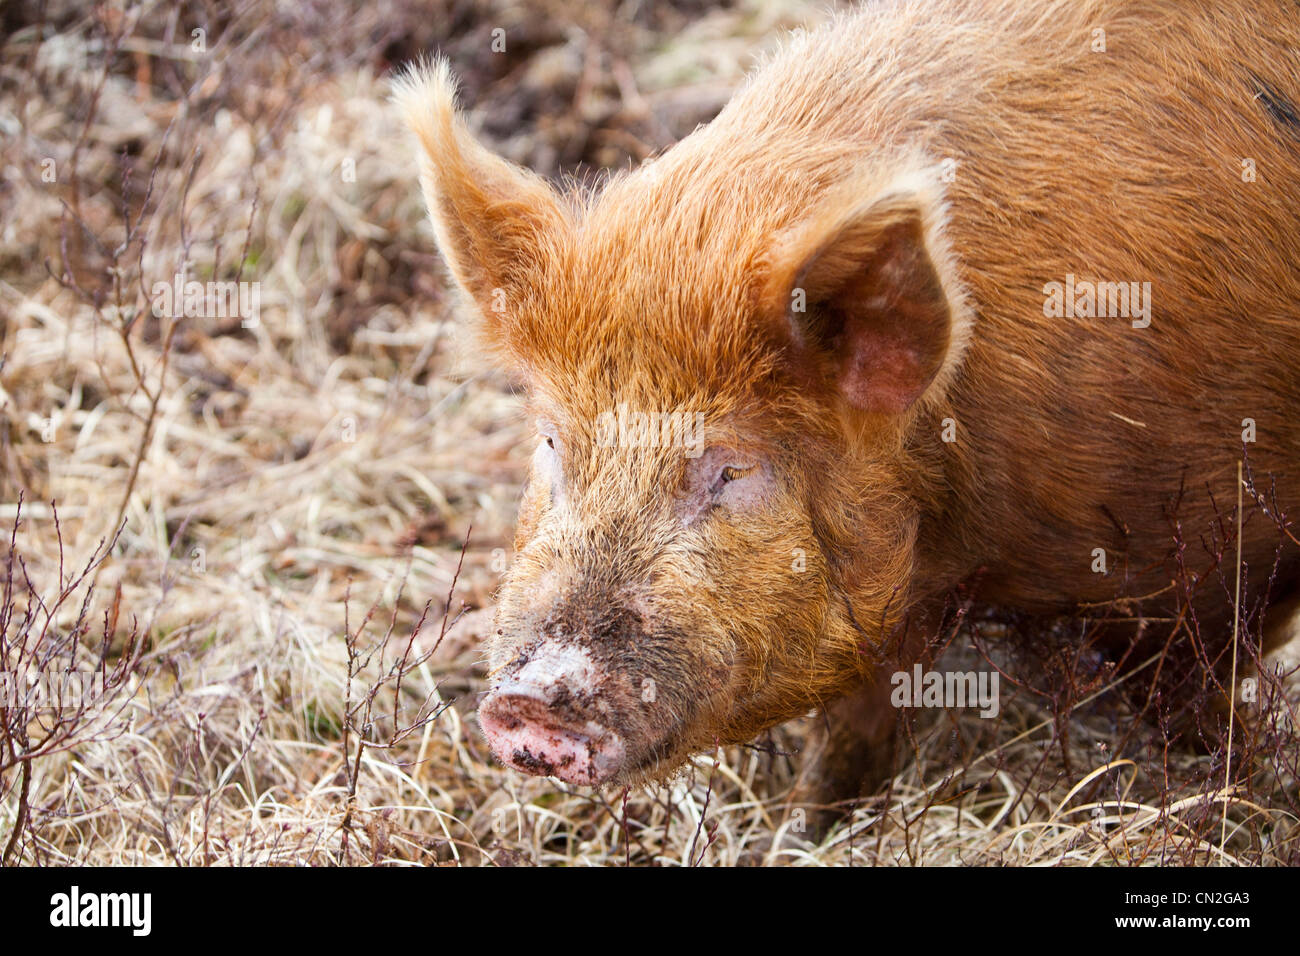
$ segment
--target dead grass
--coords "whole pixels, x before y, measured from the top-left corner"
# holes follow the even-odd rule
[[[1061,700],[1027,687],[1014,693],[996,722],[953,711],[919,721],[907,761],[889,787],[816,845],[784,823],[783,805],[807,726],[796,721],[757,745],[698,759],[692,771],[655,790],[600,794],[503,771],[491,761],[471,715],[485,678],[478,643],[509,542],[527,435],[516,395],[467,350],[434,250],[383,77],[393,64],[441,44],[461,72],[484,127],[511,157],[549,173],[575,172],[643,157],[710,117],[756,53],[782,27],[819,20],[824,5],[785,0],[744,0],[706,14],[689,2],[641,7],[453,0],[433,11],[401,0],[376,5],[143,2],[115,5],[21,2],[6,7],[0,62],[0,204],[0,527],[22,522],[2,554],[25,570],[10,603],[54,634],[73,631],[85,599],[102,645],[143,647],[115,726],[30,761],[24,797],[17,762],[0,772],[0,847],[24,816],[13,850],[23,864],[186,864],[1044,864],[1297,862],[1296,743],[1288,725],[1279,727],[1226,791],[1221,757],[1172,748],[1111,691],[1063,715]],[[158,320],[147,309],[154,282],[170,282],[182,266],[191,278],[258,280],[262,307],[256,328],[225,319]],[[109,540],[112,555],[80,584],[68,577]],[[956,661],[985,646],[978,628],[953,643]],[[508,54],[488,53],[494,27],[507,29]],[[206,49],[193,50],[191,30],[202,27]]]

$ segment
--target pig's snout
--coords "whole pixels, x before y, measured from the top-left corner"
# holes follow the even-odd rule
[[[622,768],[627,751],[620,735],[602,724],[584,703],[593,698],[595,670],[586,654],[577,648],[549,647],[538,650],[492,689],[479,708],[480,723],[496,756],[505,764],[527,774],[554,776],[569,783],[596,786],[610,779]]]

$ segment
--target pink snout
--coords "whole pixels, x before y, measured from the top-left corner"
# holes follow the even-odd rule
[[[491,690],[479,709],[479,721],[495,754],[504,764],[524,773],[556,777],[568,783],[596,786],[610,779],[622,766],[627,752],[620,736],[583,712],[574,701],[590,696],[593,689],[592,668],[586,654],[576,649],[555,648],[541,650],[522,667]]]

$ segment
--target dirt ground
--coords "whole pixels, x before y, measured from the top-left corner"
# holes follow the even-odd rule
[[[391,71],[421,54],[441,49],[461,78],[473,125],[506,156],[549,176],[587,178],[647,157],[711,118],[759,56],[788,28],[819,24],[830,5],[796,0],[600,2],[469,0],[330,3],[10,0],[0,14],[0,518],[5,579],[2,664],[101,666],[108,675],[102,700],[62,716],[10,707],[0,734],[0,854],[20,864],[718,865],[1299,863],[1300,818],[1293,696],[1226,767],[1225,753],[1169,742],[1082,654],[1054,658],[1033,638],[991,653],[1068,676],[1069,700],[1029,685],[1006,694],[998,719],[942,711],[912,720],[897,777],[816,842],[783,809],[809,721],[797,721],[750,745],[703,756],[682,776],[646,790],[598,792],[506,771],[492,760],[472,715],[486,675],[479,643],[509,548],[531,431],[505,378],[479,361],[436,254],[405,137],[386,101]],[[159,316],[151,306],[176,278],[256,283],[257,317]],[[1003,619],[974,626],[953,638],[954,661],[988,653],[985,640],[1017,626]]]

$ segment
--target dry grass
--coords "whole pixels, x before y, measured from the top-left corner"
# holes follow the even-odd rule
[[[703,16],[689,3],[641,7],[452,0],[429,14],[412,1],[357,6],[140,2],[118,5],[18,2],[6,7],[0,61],[0,204],[0,527],[22,522],[5,550],[13,591],[3,664],[15,664],[17,623],[27,615],[30,633],[79,634],[81,661],[139,651],[108,722],[52,751],[0,766],[0,840],[20,863],[349,864],[696,864],[1297,862],[1295,735],[1276,723],[1244,758],[1229,802],[1221,757],[1168,746],[1152,721],[1135,721],[1116,692],[1074,708],[1030,688],[1007,696],[996,722],[958,711],[920,720],[899,776],[818,844],[783,825],[783,803],[807,726],[796,722],[760,745],[700,758],[691,772],[655,790],[600,794],[504,771],[492,762],[471,715],[485,678],[477,643],[509,542],[528,430],[505,380],[475,363],[447,292],[383,78],[394,63],[441,44],[463,75],[484,126],[510,156],[550,173],[622,163],[667,144],[715,111],[756,52],[784,26],[817,22],[824,6],[787,0],[745,0]],[[260,281],[261,322],[199,318],[170,323],[149,315],[148,291],[183,267],[194,277]],[[984,645],[979,628],[961,633],[954,661]],[[493,27],[507,29],[509,54],[488,53]],[[205,52],[190,48],[194,28],[205,28]]]

